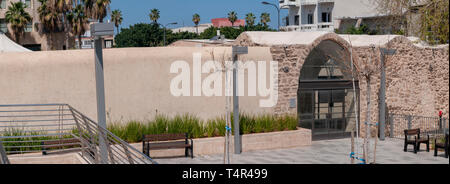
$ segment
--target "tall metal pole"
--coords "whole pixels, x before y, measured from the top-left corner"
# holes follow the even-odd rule
[[[278,31],[280,31],[280,8],[275,4],[264,1],[261,3],[265,5],[270,5],[275,7],[277,9],[278,15]]]
[[[237,78],[238,70],[238,55],[234,53],[233,56],[233,112],[234,125],[235,147],[235,154],[240,154],[241,152],[240,132],[239,125],[239,106],[238,87],[238,82]]]
[[[248,47],[243,47],[233,46],[232,49],[233,69],[233,111],[234,109],[233,117],[234,121],[235,149],[235,154],[240,154],[242,151],[241,139],[240,135],[239,122],[239,111],[238,82],[238,55],[243,54],[248,54]]]
[[[106,164],[107,162],[107,150],[105,137],[104,133],[100,128],[106,129],[108,127],[106,126],[105,97],[104,83],[103,60],[102,47],[103,39],[100,37],[95,37],[94,41],[95,55],[95,72],[96,82],[97,114],[99,130],[99,139],[100,153],[101,163]]]
[[[164,38],[163,45],[166,46],[166,27],[162,28],[164,29],[164,37],[163,35]]]
[[[159,25],[163,26],[164,31],[164,35],[163,36],[164,40],[163,43],[165,47],[166,45],[166,32],[167,26],[171,25],[175,25],[179,23],[176,22],[172,22],[174,23],[169,23],[164,26],[165,25],[159,24]]]
[[[385,113],[386,109],[385,98],[386,85],[385,66],[385,59],[384,54],[382,54],[381,61],[381,76],[380,95],[380,118],[380,140],[384,141],[385,139]]]

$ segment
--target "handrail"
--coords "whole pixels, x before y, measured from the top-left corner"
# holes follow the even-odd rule
[[[5,149],[4,149],[2,141],[0,139],[0,164],[10,164],[9,160],[6,153]]]
[[[155,161],[131,145],[112,133],[104,127],[101,127],[94,121],[68,104],[58,103],[53,104],[16,104],[0,105],[0,138],[3,142],[0,144],[1,158],[2,163],[9,163],[7,154],[20,154],[47,151],[54,152],[77,151],[80,156],[88,163],[93,164],[157,164]],[[44,150],[44,141],[62,141],[56,144],[51,150]],[[77,138],[79,146],[75,149],[72,145],[64,144],[63,140]]]

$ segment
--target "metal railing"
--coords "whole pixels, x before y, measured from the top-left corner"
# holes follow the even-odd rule
[[[54,154],[73,152],[77,152],[87,163],[94,164],[152,164],[156,163],[152,159],[141,152],[106,129],[102,127],[69,105],[65,104],[29,104],[25,105],[0,105],[0,139],[3,143],[3,147],[7,155],[15,154],[38,153],[44,151]],[[52,149],[45,149],[44,142],[56,142],[56,145],[51,145]],[[77,140],[77,144],[69,143],[64,143],[64,140]]]
[[[4,148],[3,149],[3,144],[1,140],[0,142],[0,164],[10,164],[10,163]]]
[[[449,122],[447,118],[433,117],[414,116],[410,115],[390,114],[388,118],[388,122],[386,126],[386,130],[387,134],[386,135],[392,138],[404,138],[404,130],[409,129],[421,129],[421,134],[425,135],[429,135],[433,138],[444,135],[448,131],[449,127]]]

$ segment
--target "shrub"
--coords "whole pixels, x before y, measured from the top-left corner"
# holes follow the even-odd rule
[[[153,121],[149,121],[146,123],[141,123],[137,121],[131,121],[128,123],[123,125],[117,124],[113,124],[107,128],[117,136],[128,142],[140,142],[143,134],[154,134],[177,133],[188,133],[191,138],[198,138],[209,137],[224,136],[226,132],[226,123],[224,117],[220,117],[203,121],[195,115],[187,114],[177,115],[171,118],[164,115],[157,115]],[[298,120],[295,115],[273,115],[269,114],[259,115],[253,115],[245,113],[240,113],[240,133],[245,134],[269,132],[277,131],[294,130],[297,128]],[[232,129],[234,128],[233,117],[232,115],[231,120]]]

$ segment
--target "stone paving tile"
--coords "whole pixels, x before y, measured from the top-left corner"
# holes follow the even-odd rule
[[[270,150],[266,150],[245,152],[239,155],[231,155],[231,163],[236,164],[349,164],[350,162],[349,156],[350,148],[350,139],[339,139],[335,140],[314,141],[312,145],[287,149]],[[403,152],[403,141],[399,139],[387,139],[386,141],[378,142],[377,149],[377,163],[384,164],[449,164],[449,160],[441,156],[437,157],[433,157],[433,149],[429,152],[421,151],[416,154],[411,151],[407,152]],[[213,155],[197,156],[193,158],[154,159],[161,164],[223,164],[223,154],[218,155]]]

